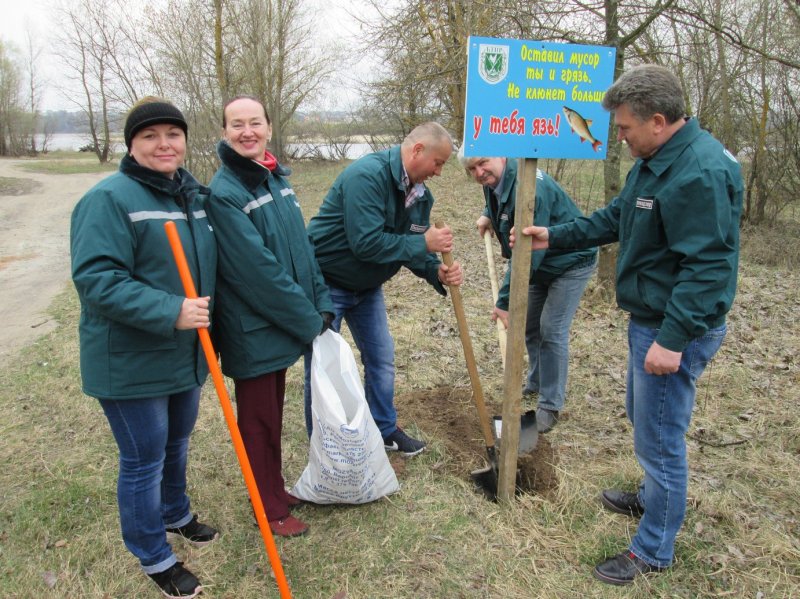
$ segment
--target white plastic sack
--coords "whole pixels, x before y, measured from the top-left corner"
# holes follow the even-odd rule
[[[370,502],[399,490],[399,484],[385,451],[382,437],[370,413],[352,350],[339,334],[329,330],[314,340],[311,370],[311,385],[313,432],[310,440],[309,461],[300,478],[290,492],[296,497],[318,504],[358,504]]]

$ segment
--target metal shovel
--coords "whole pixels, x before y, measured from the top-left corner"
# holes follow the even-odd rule
[[[467,365],[474,400],[478,413],[481,430],[486,447],[487,457],[489,464],[486,468],[476,470],[471,473],[472,480],[488,499],[493,500],[497,499],[498,468],[497,455],[494,436],[489,415],[487,411],[470,338],[461,294],[459,286],[449,287],[459,330],[459,334]],[[535,413],[531,421],[529,414],[524,414],[520,430],[527,432],[520,434],[520,439],[530,439],[529,432],[532,424],[533,438],[533,447],[536,443],[536,432]],[[442,252],[442,261],[448,266],[453,265],[453,259],[450,252]],[[442,222],[437,221],[435,225],[439,229],[444,226]]]

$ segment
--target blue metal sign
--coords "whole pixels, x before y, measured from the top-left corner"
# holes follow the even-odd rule
[[[616,50],[610,47],[552,43],[498,38],[469,37],[464,136],[464,152],[466,156],[500,156],[516,158],[552,158],[605,159],[610,114],[601,107],[602,98],[613,80]]]

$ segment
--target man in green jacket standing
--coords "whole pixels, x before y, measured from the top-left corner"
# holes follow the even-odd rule
[[[424,184],[427,179],[440,174],[453,149],[452,137],[438,123],[428,122],[414,128],[399,146],[364,156],[346,168],[330,188],[317,215],[311,219],[308,231],[315,244],[316,256],[329,289],[335,315],[332,328],[338,332],[344,317],[360,352],[365,371],[365,394],[373,418],[382,434],[386,451],[398,451],[409,457],[424,451],[425,443],[411,437],[398,427],[394,399],[394,343],[389,331],[382,286],[404,266],[428,282],[441,294],[445,294],[444,285],[460,285],[464,278],[458,262],[449,267],[440,262],[434,253],[452,251],[452,233],[448,227],[440,229],[429,226],[433,196]],[[306,355],[305,405],[307,430],[312,433],[310,375],[310,355]]]
[[[685,118],[684,94],[677,76],[661,66],[645,65],[626,71],[606,93],[602,105],[613,112],[619,140],[626,142],[636,161],[619,196],[590,216],[550,228],[528,227],[522,232],[533,237],[532,249],[594,246],[619,241],[616,287],[618,305],[630,313],[626,411],[633,426],[634,450],[644,474],[637,494],[605,489],[600,498],[604,508],[642,519],[629,549],[596,566],[593,574],[609,584],[629,584],[639,575],[660,571],[672,565],[675,539],[685,517],[688,473],[685,438],[696,394],[696,381],[719,348],[726,333],[726,318],[735,294],[739,249],[739,227],[743,190],[740,166],[734,157],[692,118]]]

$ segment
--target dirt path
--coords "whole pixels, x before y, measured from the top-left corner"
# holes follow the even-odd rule
[[[72,209],[81,196],[96,182],[109,173],[60,175],[30,173],[18,167],[26,161],[2,159],[0,163],[0,176],[34,180],[37,184],[33,192],[20,195],[0,195],[0,289],[3,297],[0,303],[0,340],[0,365],[5,364],[18,350],[55,326],[45,312],[56,294],[63,290],[70,278],[69,267],[69,222]]]

